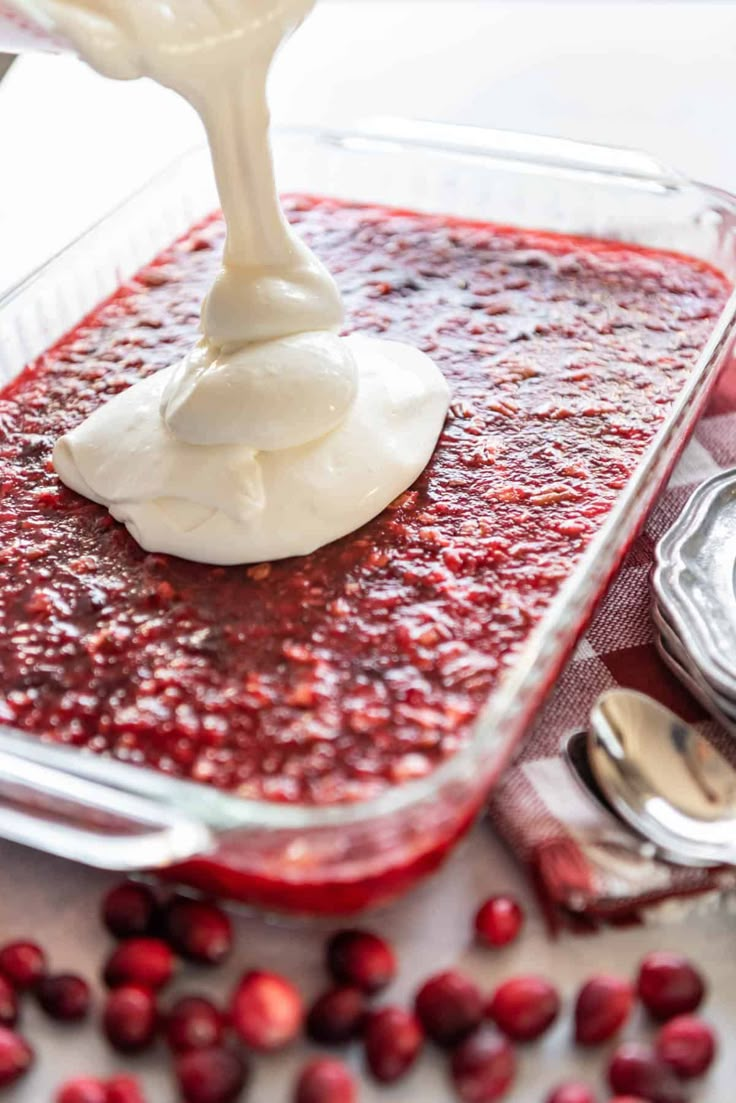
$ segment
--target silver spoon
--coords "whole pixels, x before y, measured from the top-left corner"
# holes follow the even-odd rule
[[[687,866],[708,863],[736,865],[736,771],[701,734],[645,694],[618,688],[602,695],[593,707],[587,749],[592,774],[609,803],[623,819],[673,861]]]
[[[588,798],[596,803],[600,812],[606,815],[612,823],[631,831],[631,845],[643,859],[664,861],[682,865],[682,859],[678,854],[656,845],[637,829],[631,830],[632,825],[618,814],[599,786],[590,764],[588,752],[588,730],[578,730],[568,736],[563,747],[563,756],[572,775]],[[688,858],[686,865],[706,868],[715,866],[720,863],[709,861],[698,861]]]

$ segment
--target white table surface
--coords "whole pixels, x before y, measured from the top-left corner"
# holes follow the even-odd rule
[[[558,134],[644,148],[693,175],[736,189],[736,4],[705,2],[478,2],[474,0],[325,0],[310,23],[288,48],[273,81],[274,114],[281,121],[338,123],[388,113]],[[16,65],[0,87],[0,290],[10,286],[200,135],[188,109],[171,96],[145,84],[117,85],[100,80],[71,59],[26,58]],[[653,947],[682,948],[700,960],[715,982],[707,1010],[730,1047],[697,1098],[704,1103],[732,1103],[736,1025],[736,922],[708,901],[699,917],[659,926],[549,942],[519,871],[485,826],[480,826],[437,877],[371,922],[395,940],[402,960],[402,975],[389,998],[404,999],[427,973],[458,961],[487,986],[516,970],[539,971],[556,979],[569,999],[579,981],[599,968],[630,973],[641,956]],[[0,845],[0,938],[33,935],[49,947],[55,968],[93,973],[107,945],[96,918],[99,896],[111,878],[8,845]],[[177,987],[225,993],[242,967],[284,969],[311,995],[321,985],[320,950],[325,928],[267,921],[252,915],[238,920],[238,949],[227,971],[186,973]],[[54,1087],[68,1075],[121,1068],[91,1029],[69,1031],[42,1023],[31,1007],[25,1022],[39,1050],[38,1068],[7,1098],[15,1103],[51,1103]],[[526,898],[532,918],[520,946],[497,957],[468,948],[469,917],[484,894],[509,888]],[[513,1103],[542,1103],[548,1086],[585,1067],[570,1048],[567,1021],[541,1045],[524,1051]],[[441,1063],[432,1057],[394,1091],[379,1092],[365,1084],[360,1099],[426,1103],[452,1103]],[[261,1061],[249,1098],[254,1103],[289,1103],[289,1082],[306,1051]],[[140,1069],[154,1103],[174,1103],[175,1095],[154,1057],[127,1064]]]

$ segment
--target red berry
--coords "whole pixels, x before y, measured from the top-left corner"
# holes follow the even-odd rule
[[[602,974],[592,978],[580,988],[575,1007],[575,1036],[577,1044],[586,1045],[596,1045],[607,1041],[617,1033],[629,1018],[633,1006],[634,992],[632,985],[627,981],[617,977]]]
[[[640,1096],[651,1103],[687,1103],[687,1099],[677,1078],[669,1067],[662,1062],[651,1047],[638,1043],[632,1042],[623,1044],[616,1050],[609,1064],[608,1077],[611,1088],[616,1094]]]
[[[366,1009],[365,995],[359,988],[345,986],[331,989],[317,998],[306,1017],[306,1030],[309,1037],[318,1044],[337,1045],[350,1041],[359,1034],[365,1017]]]
[[[177,896],[166,908],[163,917],[164,935],[176,952],[185,958],[197,963],[215,965],[221,963],[232,949],[233,931],[230,919],[222,909],[211,903]]]
[[[144,1095],[137,1080],[133,1077],[119,1076],[108,1081],[106,1088],[106,1103],[146,1103]]]
[[[33,1050],[22,1036],[4,1027],[0,1027],[0,1088],[8,1086],[23,1076],[29,1069],[34,1059]]]
[[[676,1016],[694,1012],[702,1004],[706,988],[703,978],[691,962],[682,955],[663,951],[656,951],[646,956],[641,965],[637,985],[639,998],[653,1017],[660,1020],[666,1020]]]
[[[536,976],[521,976],[510,979],[499,986],[489,1003],[486,1012],[504,1034],[516,1041],[529,1041],[538,1038],[552,1025],[560,1012],[560,998],[555,988],[543,978]]]
[[[0,1026],[13,1027],[17,1023],[19,1015],[18,1000],[16,991],[9,981],[0,974]]]
[[[89,1012],[91,1001],[90,987],[84,979],[74,974],[60,974],[45,977],[40,980],[36,989],[36,997],[41,1008],[50,1018],[64,1022],[75,1022],[83,1020]]]
[[[109,993],[103,1015],[103,1029],[110,1043],[119,1051],[125,1053],[137,1052],[147,1047],[155,1038],[158,1022],[158,1016],[155,995],[151,990],[137,985],[128,985],[114,989]]]
[[[368,993],[375,993],[386,987],[395,978],[397,967],[394,952],[386,941],[372,933],[358,930],[343,930],[333,936],[327,946],[327,966],[334,979],[340,984],[356,986]]]
[[[579,1082],[572,1082],[561,1086],[551,1092],[547,1099],[546,1103],[597,1103],[597,1098],[588,1086]]]
[[[492,1029],[484,1027],[464,1041],[454,1052],[451,1059],[451,1074],[457,1094],[464,1103],[494,1103],[507,1093],[515,1077],[516,1063],[513,1050],[508,1040]]]
[[[107,1103],[107,1091],[103,1082],[96,1078],[80,1078],[66,1082],[60,1089],[56,1096],[56,1103]]]
[[[0,972],[12,985],[18,992],[32,988],[46,972],[47,962],[45,952],[34,942],[17,941],[5,945],[0,950]]]
[[[456,971],[446,971],[431,978],[420,988],[415,1000],[415,1011],[428,1036],[441,1046],[453,1046],[473,1032],[483,1020],[484,1000],[479,988],[469,979]]]
[[[118,938],[126,938],[143,936],[151,930],[157,909],[157,900],[152,890],[145,885],[132,882],[123,882],[109,891],[104,898],[101,911],[102,921],[112,935]]]
[[[180,998],[171,1008],[166,1018],[165,1029],[166,1039],[171,1050],[176,1053],[187,1052],[199,1049],[208,1049],[220,1044],[223,1038],[224,1028],[223,1018],[219,1010],[207,999],[195,996]]]
[[[367,1065],[374,1078],[382,1083],[392,1083],[404,1076],[414,1064],[423,1045],[424,1037],[421,1025],[416,1017],[409,1012],[397,1007],[385,1007],[368,1016],[364,1029],[364,1042]]]
[[[647,1101],[638,1096],[625,1095],[627,1096],[617,1096],[609,1100],[609,1103],[645,1103]]]
[[[662,1027],[656,1040],[655,1047],[657,1055],[666,1064],[681,1078],[688,1079],[703,1075],[711,1066],[715,1057],[717,1047],[716,1038],[713,1030],[708,1024],[693,1016],[680,1016],[671,1020]]]
[[[104,980],[107,986],[113,988],[125,985],[137,985],[156,990],[167,984],[173,976],[175,965],[175,959],[169,946],[160,939],[150,938],[136,938],[122,942],[110,956],[104,970]]]
[[[299,993],[289,981],[277,974],[253,971],[243,977],[233,996],[230,1010],[232,1026],[241,1039],[251,1048],[261,1051],[270,1051],[284,1047],[296,1037],[301,1030],[304,1014],[303,1002]]]
[[[207,1050],[198,1050],[179,1055],[175,1062],[175,1072],[182,1098],[188,1103],[232,1103],[239,1098],[248,1078],[248,1068],[244,1060],[236,1053],[221,1047],[214,1047]]]
[[[306,1065],[301,1073],[296,1086],[295,1103],[357,1103],[357,1091],[352,1075],[342,1062],[329,1058],[319,1058]]]
[[[505,946],[513,942],[518,936],[524,921],[524,913],[517,901],[509,896],[502,895],[489,898],[479,909],[475,917],[475,930],[478,941],[484,946],[498,948]]]

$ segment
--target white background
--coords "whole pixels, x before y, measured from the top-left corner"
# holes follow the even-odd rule
[[[707,2],[476,2],[472,0],[324,0],[316,14],[285,52],[273,81],[274,114],[279,121],[340,123],[376,115],[397,114],[562,135],[644,148],[692,175],[736,189],[736,4]],[[0,291],[15,282],[199,136],[189,110],[167,94],[142,83],[131,86],[107,84],[70,59],[25,58],[0,85]],[[467,950],[468,920],[477,901],[493,889],[525,887],[513,863],[481,826],[438,878],[372,922],[396,938],[403,962],[402,979],[391,997],[404,998],[421,977],[458,959],[486,985],[520,968],[553,974],[569,998],[577,981],[601,967],[629,972],[644,950],[660,945],[679,946],[701,959],[715,982],[709,1012],[719,1024],[729,1049],[699,1098],[705,1103],[732,1103],[736,1022],[736,927],[723,913],[669,927],[549,943],[535,912],[522,947],[496,958]],[[106,877],[5,845],[0,848],[0,937],[32,933],[49,945],[55,966],[93,973],[106,944],[94,916]],[[241,966],[282,967],[313,993],[320,985],[319,950],[324,930],[249,917],[242,920],[234,967],[224,975],[188,974],[180,987],[223,991]],[[42,1028],[31,1011],[26,1022],[41,1051],[36,1073],[7,1098],[15,1103],[47,1103],[63,1076],[119,1066],[90,1031]],[[576,1066],[565,1023],[544,1045],[525,1052],[513,1103],[542,1103],[546,1090]],[[441,1064],[428,1060],[410,1080],[388,1094],[364,1088],[365,1103],[383,1099],[406,1103],[451,1103]],[[290,1078],[303,1052],[262,1063],[250,1099],[255,1103],[288,1103]],[[173,1103],[174,1095],[151,1061],[143,1061],[152,1103]]]
[[[274,117],[281,122],[348,122],[376,115],[396,114],[544,133],[640,147],[689,174],[736,190],[736,7],[733,3],[582,0],[576,3],[494,0],[325,0],[284,52],[271,82]],[[136,184],[201,137],[191,110],[174,96],[143,82],[133,85],[107,83],[70,59],[26,58],[0,84],[0,288],[20,278]]]

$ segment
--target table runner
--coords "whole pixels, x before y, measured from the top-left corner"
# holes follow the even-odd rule
[[[489,810],[492,823],[532,874],[543,906],[553,927],[593,928],[603,922],[627,922],[644,918],[655,905],[660,913],[666,903],[679,916],[683,909],[715,906],[736,889],[736,871],[729,869],[687,869],[641,854],[641,840],[611,815],[607,815],[585,793],[562,757],[562,747],[569,734],[584,727],[595,698],[606,689],[621,685],[648,693],[714,739],[720,750],[736,764],[736,743],[727,736],[669,671],[657,654],[650,612],[651,598],[650,578],[655,544],[671,525],[696,486],[719,471],[736,466],[736,367],[732,367],[722,380],[662,496],[607,593],[518,756],[495,790]]]

